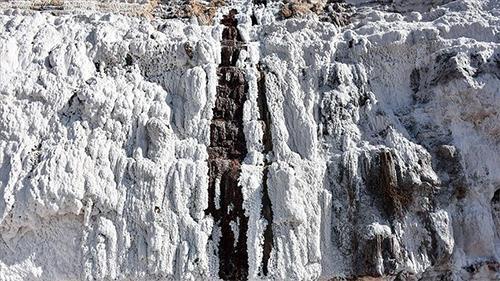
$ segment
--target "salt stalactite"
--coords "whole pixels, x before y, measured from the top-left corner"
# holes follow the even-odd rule
[[[232,10],[224,16],[221,22],[225,27],[222,34],[221,51],[221,62],[218,69],[219,82],[217,88],[217,94],[210,131],[211,135],[211,142],[208,148],[209,158],[209,206],[206,213],[213,216],[216,224],[220,231],[218,251],[219,263],[219,276],[226,280],[245,280],[248,275],[248,266],[247,237],[248,221],[243,208],[243,195],[238,182],[241,171],[241,164],[247,153],[246,143],[243,128],[243,105],[246,100],[246,92],[247,88],[244,71],[235,66],[240,52],[244,47],[240,35],[237,29],[236,10]]]

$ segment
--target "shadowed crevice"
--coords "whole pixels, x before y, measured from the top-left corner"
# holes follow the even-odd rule
[[[262,206],[261,215],[267,222],[267,224],[263,234],[264,236],[262,266],[262,273],[267,277],[269,269],[268,266],[269,260],[273,246],[273,231],[272,227],[273,221],[273,216],[272,205],[269,194],[267,183],[269,162],[266,157],[264,159],[263,184]],[[272,143],[272,137],[270,129],[271,119],[270,113],[268,109],[265,87],[265,73],[260,65],[258,68],[260,75],[258,85],[258,104],[260,119],[263,129],[263,143],[264,149],[263,154],[266,156],[273,150]]]

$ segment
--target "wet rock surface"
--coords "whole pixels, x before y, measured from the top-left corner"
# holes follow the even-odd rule
[[[218,237],[219,277],[225,280],[245,280],[248,276],[247,232],[248,228],[248,218],[245,214],[243,207],[243,196],[239,182],[241,170],[241,163],[247,153],[245,137],[243,130],[243,108],[246,98],[247,87],[243,70],[235,66],[240,50],[245,49],[241,45],[241,38],[237,29],[236,10],[232,9],[221,21],[223,25],[221,48],[221,63],[217,69],[218,81],[215,104],[210,132],[210,143],[208,147],[209,185],[209,198],[207,214],[212,215],[216,226],[220,228],[220,236]]]

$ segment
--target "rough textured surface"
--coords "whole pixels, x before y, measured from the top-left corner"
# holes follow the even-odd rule
[[[497,0],[387,1],[348,0],[228,1],[141,1],[137,2],[63,1],[3,1],[0,17],[0,280],[214,280],[221,279],[280,280],[342,280],[380,278],[392,280],[495,280],[500,278],[500,4]]]

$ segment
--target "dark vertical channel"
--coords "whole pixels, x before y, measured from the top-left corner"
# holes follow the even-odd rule
[[[244,70],[235,67],[240,51],[245,48],[237,28],[237,21],[235,16],[238,12],[234,9],[224,16],[221,22],[224,26],[221,45],[221,63],[218,68],[218,80],[217,93],[210,130],[211,142],[208,148],[209,160],[209,198],[207,214],[211,214],[221,231],[218,248],[219,266],[219,277],[225,280],[246,280],[248,276],[248,264],[247,241],[248,219],[244,214],[243,203],[243,197],[241,189],[238,185],[238,179],[241,173],[241,163],[247,153],[246,143],[243,128],[243,106],[246,99],[247,85]],[[216,196],[217,184],[221,193]]]
[[[269,195],[267,183],[268,175],[268,169],[269,163],[266,156],[273,150],[272,143],[272,137],[270,129],[271,117],[268,108],[265,87],[265,74],[260,64],[258,68],[260,76],[258,82],[258,105],[260,118],[263,128],[263,145],[264,149],[263,154],[265,155],[264,160],[263,183],[262,208],[261,215],[267,221],[267,225],[264,231],[263,256],[262,263],[262,272],[266,277],[268,274],[268,264],[273,245],[273,232],[272,228],[273,218],[273,214],[271,201]]]

